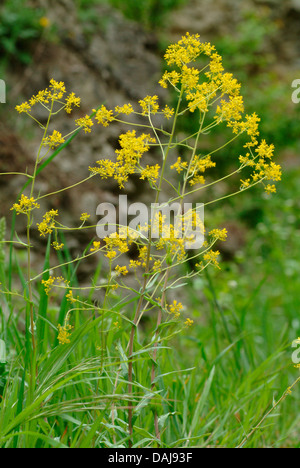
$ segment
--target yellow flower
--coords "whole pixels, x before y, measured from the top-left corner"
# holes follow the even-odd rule
[[[68,338],[72,335],[68,332],[73,328],[68,322],[68,319],[66,319],[64,326],[62,326],[59,324],[57,328],[58,328],[58,336],[57,338],[60,344],[66,344],[70,343],[70,339]]]
[[[185,322],[185,324],[188,328],[189,327],[193,325],[194,321],[188,318],[187,318]]]
[[[40,236],[44,236],[52,233],[54,228],[55,228],[55,222],[54,218],[59,215],[57,210],[50,210],[50,211],[46,213],[43,217],[43,221],[42,222],[37,224],[38,229],[40,233]]]
[[[45,292],[48,296],[50,293],[55,281],[55,277],[50,276],[48,280],[43,280],[41,281],[44,286],[45,290]]]
[[[18,113],[22,114],[20,113],[27,113],[31,111],[31,105],[29,105],[27,101],[21,104],[22,105],[18,105],[14,108],[18,111]]]
[[[50,93],[49,95],[50,99],[57,100],[61,99],[66,92],[65,83],[61,81],[62,82],[57,82],[56,80],[52,79],[51,78],[49,87],[50,89]]]
[[[171,44],[167,49],[164,57],[168,65],[172,65],[174,64],[180,67],[193,61],[198,57],[203,49],[199,40],[199,34],[191,35],[188,33],[185,34],[177,44]]]
[[[65,139],[63,138],[61,133],[55,130],[54,130],[52,134],[47,137],[43,139],[43,146],[48,146],[52,149],[64,143],[65,141]]]
[[[91,247],[90,252],[94,252],[99,250],[101,245],[101,242],[99,241],[94,241],[93,243],[93,247]]]
[[[188,163],[186,162],[182,162],[181,157],[178,157],[177,162],[170,166],[170,169],[177,169],[175,170],[179,173],[188,167]]]
[[[265,192],[269,194],[274,193],[276,193],[276,187],[277,186],[273,185],[268,184],[265,188]]]
[[[140,179],[145,180],[143,179],[147,179],[154,184],[156,181],[158,179],[160,166],[157,164],[152,166],[147,165],[146,168],[141,171],[141,175]]]
[[[158,98],[158,96],[154,95],[156,96],[147,96],[143,99],[139,101],[139,103],[142,109],[142,115],[156,114],[158,112],[159,106],[157,102]]]
[[[210,264],[210,263],[219,268],[219,263],[218,265],[217,257],[221,254],[219,253],[221,252],[217,251],[210,250],[208,253],[204,254],[203,259],[208,263],[206,264]]]
[[[115,268],[116,273],[120,275],[123,275],[124,276],[128,274],[128,270],[127,270],[126,266],[122,266],[122,267],[118,265]]]
[[[97,164],[101,167],[90,167],[89,170],[96,175],[98,173],[102,178],[113,177],[118,183],[120,188],[124,188],[124,184],[128,179],[129,175],[136,173],[136,167],[143,154],[149,150],[149,144],[156,141],[155,139],[144,133],[137,137],[135,130],[132,130],[120,135],[119,140],[119,144],[121,148],[116,150],[117,160],[115,163],[107,159],[97,161]]]
[[[213,238],[217,240],[224,241],[227,239],[227,231],[224,227],[224,229],[214,229],[208,233]]]
[[[129,115],[135,111],[130,103],[128,104],[124,104],[124,105],[120,107],[121,106],[116,106],[115,108],[115,112],[118,114],[122,114]]]
[[[167,104],[162,110],[163,113],[166,119],[170,119],[174,114],[174,109],[169,107]]]
[[[80,105],[81,99],[78,97],[76,97],[75,93],[72,92],[66,99],[65,102],[65,111],[69,114],[70,114],[72,110],[72,106],[76,107],[80,107]]]
[[[60,250],[64,247],[64,244],[62,243],[60,244],[56,241],[52,243],[52,247],[53,246],[55,250],[59,251]]]
[[[82,222],[86,222],[90,217],[91,216],[87,213],[82,213],[80,219]]]
[[[180,316],[180,312],[183,308],[183,307],[182,303],[178,302],[176,301],[178,300],[174,300],[173,303],[168,306],[170,314],[174,314],[175,318],[178,318]]]
[[[48,18],[44,16],[40,18],[39,23],[42,28],[46,28],[50,26],[51,22],[50,22],[49,18]]]
[[[93,112],[96,112],[95,118],[99,124],[101,124],[105,127],[107,127],[111,121],[112,122],[114,119],[113,112],[112,110],[108,110],[103,104],[101,107],[101,108],[96,111],[97,110],[93,109]]]
[[[87,115],[86,116],[75,120],[75,124],[80,127],[83,128],[85,133],[89,133],[91,132],[91,128],[94,124],[91,118]]]
[[[11,210],[15,210],[18,216],[20,213],[27,214],[30,212],[34,209],[38,209],[41,207],[40,206],[32,196],[30,199],[26,196],[22,194],[19,203],[15,203],[12,207]]]
[[[72,304],[76,302],[76,299],[74,298],[72,290],[68,290],[70,291],[66,294],[66,298],[71,304],[72,302]]]

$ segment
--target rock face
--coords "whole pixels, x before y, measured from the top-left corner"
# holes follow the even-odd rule
[[[241,1],[231,0],[216,0],[212,2],[209,0],[191,0],[184,4],[181,8],[172,13],[169,23],[170,34],[174,39],[188,31],[192,33],[199,33],[204,40],[211,40],[224,35],[229,35],[234,39],[238,27],[245,19],[245,15],[254,14],[266,17],[266,21],[273,22],[278,27],[276,34],[269,43],[264,44],[266,54],[271,51],[276,54],[277,59],[290,67],[299,68],[300,64],[300,0],[245,0]]]

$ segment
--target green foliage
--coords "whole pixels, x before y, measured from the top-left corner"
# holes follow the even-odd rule
[[[35,40],[40,36],[42,28],[39,23],[39,20],[42,15],[41,10],[28,7],[23,0],[7,0],[0,8],[0,54],[3,60],[9,61],[13,59],[24,64],[28,64],[31,60],[30,46],[33,40]]]
[[[126,17],[142,24],[147,28],[154,29],[162,26],[165,20],[168,13],[183,3],[183,0],[128,0],[125,2],[121,0],[108,0],[110,4],[116,8],[120,9]]]

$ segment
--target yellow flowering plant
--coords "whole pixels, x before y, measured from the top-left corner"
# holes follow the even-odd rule
[[[73,132],[63,135],[59,130],[49,131],[50,123],[58,112],[69,114],[80,105],[80,99],[72,92],[67,95],[64,83],[51,80],[48,88],[15,108],[20,113],[24,113],[40,126],[43,133],[33,172],[29,177],[29,194],[23,195],[11,208],[19,215],[24,215],[27,233],[27,282],[25,290],[26,309],[29,317],[33,354],[39,345],[34,328],[39,317],[34,298],[34,285],[40,282],[47,297],[51,297],[55,289],[63,291],[68,311],[56,327],[58,343],[64,347],[72,344],[72,329],[76,330],[76,324],[71,324],[76,311],[89,310],[99,328],[95,352],[99,354],[100,365],[103,370],[107,349],[107,329],[128,336],[127,347],[122,354],[122,364],[118,364],[114,379],[114,391],[117,392],[123,379],[122,366],[126,364],[127,380],[126,406],[128,411],[128,447],[134,444],[134,414],[139,389],[138,374],[133,367],[139,363],[135,360],[143,353],[148,356],[150,383],[149,390],[154,400],[160,396],[156,388],[159,349],[172,337],[194,323],[183,304],[172,296],[173,290],[179,287],[182,279],[200,275],[210,264],[219,268],[219,251],[213,248],[217,242],[226,241],[228,231],[216,227],[206,232],[203,218],[194,206],[182,215],[185,200],[202,194],[207,188],[232,177],[241,179],[238,189],[224,196],[220,200],[243,192],[260,183],[268,194],[276,192],[274,183],[281,180],[281,167],[273,161],[274,146],[259,138],[259,117],[255,114],[245,114],[240,82],[223,69],[222,58],[211,43],[201,42],[199,36],[187,34],[175,44],[168,46],[164,57],[167,67],[159,82],[163,89],[171,88],[176,96],[176,106],[160,105],[158,96],[147,96],[136,103],[128,103],[108,109],[104,104],[93,110],[92,114],[75,120]],[[97,130],[96,126],[101,124],[104,128],[115,123],[131,126],[129,130],[119,136],[119,147],[115,151],[115,159],[103,157],[87,168],[88,176],[75,185],[81,184],[93,177],[115,180],[120,189],[124,189],[132,176],[137,175],[140,181],[152,189],[154,210],[150,219],[134,228],[116,225],[106,236],[86,246],[81,256],[49,265],[34,277],[32,273],[32,227],[36,227],[41,237],[49,240],[49,245],[59,255],[65,247],[60,234],[88,228],[94,230],[98,226],[85,226],[91,215],[83,212],[76,226],[64,226],[57,210],[51,210],[36,219],[41,200],[56,194],[37,194],[35,184],[41,166],[51,160],[50,152],[64,146],[79,129],[87,133]],[[52,275],[70,265],[75,265],[94,255],[101,257],[108,263],[107,275],[89,288],[73,287],[68,277]],[[213,171],[217,164],[216,153],[225,151],[228,144],[240,137],[246,137],[242,154],[237,156],[235,169],[220,179],[213,180]],[[204,154],[200,146],[201,138],[219,125],[224,125],[232,130],[232,139]],[[156,315],[156,321],[147,341],[143,344],[136,340],[145,314]],[[198,130],[193,134],[184,136],[178,132],[179,121],[189,116],[198,122]],[[169,195],[168,204],[176,203],[176,211],[173,223],[164,214],[162,207],[165,186]],[[34,108],[39,104],[49,112],[45,126],[34,117]],[[158,406],[154,406],[154,427],[157,444],[161,439]],[[103,292],[100,305],[89,301],[84,292]],[[129,315],[124,312],[129,292],[135,297],[133,312]],[[191,258],[195,259],[196,270],[184,274],[181,268]],[[156,152],[155,164],[144,163],[145,154]],[[112,427],[117,417],[118,406],[114,399],[111,412]],[[124,311],[120,305],[114,310],[115,297],[122,304],[122,290],[124,294]],[[195,247],[195,233],[199,233],[205,240]],[[134,247],[136,251],[136,259],[129,259],[128,252]],[[134,286],[125,281],[129,275],[135,280]],[[205,206],[218,200],[208,200]],[[72,190],[73,186],[61,190]],[[130,122],[130,116],[136,117]]]

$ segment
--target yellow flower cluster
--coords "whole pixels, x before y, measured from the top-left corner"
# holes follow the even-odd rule
[[[209,232],[209,235],[215,240],[226,241],[227,237],[227,231],[224,227],[224,229],[214,229]]]
[[[115,268],[115,270],[118,275],[122,275],[124,276],[128,274],[128,268],[127,270],[126,266],[121,266],[117,265]]]
[[[129,175],[136,173],[136,168],[143,154],[149,150],[150,143],[154,143],[155,139],[144,133],[139,136],[136,136],[136,131],[132,130],[120,135],[119,142],[121,149],[115,150],[117,157],[115,162],[108,159],[104,159],[97,161],[98,167],[90,167],[89,170],[94,174],[99,174],[101,178],[113,177],[118,183],[120,188],[124,188],[124,184],[128,179]]]
[[[173,314],[175,318],[179,318],[180,316],[181,310],[182,312],[183,307],[182,303],[177,301],[178,300],[174,300],[172,304],[168,305],[167,308],[169,311],[169,313]]]
[[[86,116],[75,120],[75,124],[80,127],[83,128],[85,133],[89,133],[91,132],[91,128],[94,124],[91,118],[87,115]]]
[[[22,194],[19,202],[14,204],[11,209],[16,211],[17,215],[21,214],[27,214],[33,210],[34,209],[38,209],[41,207],[40,206],[33,197],[29,198],[23,194]]]
[[[52,134],[48,136],[43,139],[43,146],[48,146],[52,149],[64,143],[65,141],[65,139],[63,138],[61,133],[55,130],[54,130]]]
[[[66,93],[65,83],[59,82],[51,78],[49,86],[50,87],[40,91],[37,94],[32,96],[29,101],[16,106],[16,110],[20,113],[30,113],[33,106],[39,103],[43,105],[47,105],[51,102],[57,101],[62,103],[64,108],[67,113],[71,113],[73,107],[80,107],[80,99],[73,93],[66,97],[65,102],[60,102]]]
[[[204,255],[203,257],[205,262],[209,263],[207,264],[212,264],[217,267],[219,268],[219,264],[217,260],[217,259],[220,254],[220,252],[219,251],[215,251],[211,250],[205,254]]]
[[[116,232],[114,233],[113,233],[109,236],[103,239],[105,240],[106,246],[105,245],[106,252],[105,256],[109,259],[111,260],[116,257],[118,252],[120,253],[124,253],[128,252],[129,248],[128,249],[127,239],[123,238]]]
[[[46,294],[49,295],[52,289],[55,285],[58,286],[64,285],[64,287],[68,286],[68,281],[63,278],[61,275],[61,277],[57,277],[51,276],[46,280],[42,280],[41,283],[43,284],[45,291]]]
[[[147,164],[146,168],[141,171],[141,175],[140,179],[145,180],[143,179],[147,179],[153,184],[155,184],[158,178],[159,174],[160,167],[158,164],[150,166],[148,165]]]
[[[58,216],[58,210],[50,210],[50,211],[46,213],[43,217],[43,221],[42,222],[37,224],[38,230],[40,232],[40,236],[45,236],[52,233],[54,228],[55,228],[55,217]]]
[[[73,328],[67,321],[67,319],[62,327],[59,323],[58,327],[58,336],[57,338],[60,344],[69,344],[70,342],[70,338],[68,338],[72,335],[68,332]]]
[[[113,116],[113,112],[112,110],[108,110],[103,104],[100,109],[97,110],[93,109],[93,112],[96,113],[95,118],[99,124],[101,124],[105,127],[107,127],[108,126],[110,122],[111,122],[116,118]]]
[[[154,96],[147,96],[143,99],[139,101],[139,103],[142,109],[142,115],[156,114],[157,113],[159,109],[158,100],[158,96],[156,95]]]
[[[191,112],[198,110],[203,114],[207,113],[210,107],[215,106],[214,121],[218,124],[224,121],[234,134],[238,135],[245,133],[251,138],[244,146],[250,151],[244,156],[240,156],[239,160],[242,168],[252,165],[255,169],[250,178],[241,181],[241,190],[249,187],[258,182],[269,181],[279,181],[281,177],[281,168],[269,160],[273,157],[274,145],[267,145],[265,141],[258,142],[259,132],[258,127],[260,120],[256,113],[244,116],[244,105],[243,98],[240,93],[241,85],[231,73],[225,72],[221,56],[216,51],[214,46],[209,43],[201,43],[198,35],[191,35],[187,33],[177,44],[173,44],[168,47],[165,56],[166,63],[170,66],[176,66],[177,70],[165,71],[159,83],[164,89],[170,84],[179,92],[180,88],[184,91],[188,107]],[[195,171],[194,175],[189,184],[204,184],[205,180],[201,172],[207,168],[215,165],[209,157],[198,166],[198,171],[191,167],[191,172]],[[200,81],[201,74],[199,69],[190,65],[203,54],[209,62],[203,69],[205,78]],[[187,168],[187,164],[179,159],[170,167],[176,169],[178,173]],[[266,184],[265,189],[269,194],[276,191],[275,186],[271,184]],[[193,165],[198,165],[202,158],[196,157]]]

